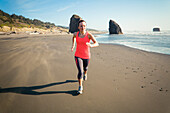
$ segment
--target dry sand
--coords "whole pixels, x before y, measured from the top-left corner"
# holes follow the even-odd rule
[[[71,35],[59,36],[52,35],[50,36],[40,35],[36,36],[20,35],[15,35],[11,36],[0,36],[0,88],[0,113],[170,113],[170,56],[160,54],[152,53],[117,45],[108,45],[100,44],[100,46],[96,48],[91,48],[92,57],[90,62],[88,74],[88,80],[84,82],[84,91],[83,95],[77,95],[76,91],[78,88],[77,75],[77,71],[74,59],[74,53],[71,52]]]

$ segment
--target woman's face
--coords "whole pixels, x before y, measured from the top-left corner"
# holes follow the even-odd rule
[[[86,22],[82,22],[80,23],[79,24],[78,29],[81,31],[85,31],[86,29]]]

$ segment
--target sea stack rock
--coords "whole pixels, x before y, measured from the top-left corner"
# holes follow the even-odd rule
[[[160,32],[160,28],[153,28],[153,32]]]
[[[111,20],[109,22],[109,33],[112,34],[123,34],[121,28],[120,27],[115,21]]]
[[[79,20],[83,19],[77,15],[74,14],[71,18],[70,21],[69,28],[69,32],[73,33],[78,31],[78,24]]]

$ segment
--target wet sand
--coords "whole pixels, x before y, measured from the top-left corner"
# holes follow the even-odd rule
[[[14,35],[10,36],[0,36],[0,113],[75,113],[105,113],[103,112],[112,113],[170,113],[170,55],[166,55],[147,52],[118,45],[108,45],[100,44],[100,46],[96,48],[91,48],[91,52],[92,56],[90,62],[88,74],[88,80],[84,82],[84,90],[83,95],[77,95],[76,91],[78,88],[77,75],[77,71],[74,59],[74,53],[71,52],[71,35],[58,35],[60,36],[52,35],[37,35],[33,36],[25,35]]]

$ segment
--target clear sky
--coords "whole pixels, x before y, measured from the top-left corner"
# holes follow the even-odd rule
[[[170,0],[0,0],[0,9],[7,13],[12,14],[22,15],[25,17],[32,19],[37,19],[41,20],[45,22],[51,22],[56,24],[57,25],[69,26],[70,19],[73,14],[76,14],[83,18],[87,23],[87,27],[90,28],[101,30],[108,30],[109,24],[109,20],[111,19],[115,21],[119,24],[123,31],[151,31],[153,27],[160,27],[162,31],[163,30],[170,30]]]

